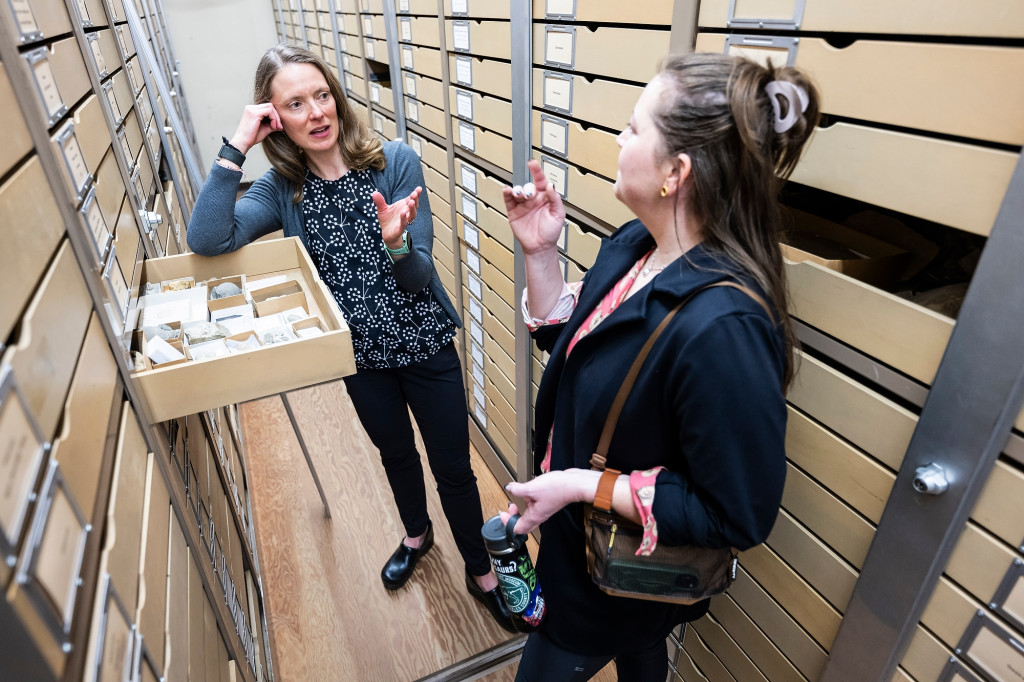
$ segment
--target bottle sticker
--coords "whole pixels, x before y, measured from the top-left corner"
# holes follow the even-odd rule
[[[476,171],[463,163],[461,166],[461,183],[464,189],[474,195],[477,195],[477,176]]]
[[[460,56],[456,58],[456,79],[457,83],[471,87],[473,85],[472,66],[472,57]]]

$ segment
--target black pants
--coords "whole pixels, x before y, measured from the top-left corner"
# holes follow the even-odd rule
[[[416,449],[409,413],[410,408],[423,438],[430,467],[435,479],[443,510],[451,528],[457,546],[470,573],[478,576],[488,573],[491,565],[480,534],[483,521],[479,493],[471,466],[469,451],[468,416],[462,370],[454,344],[450,343],[427,360],[404,367],[373,370],[361,370],[345,379],[346,387],[361,423],[374,445],[378,448],[407,536],[416,537],[426,532],[428,521],[425,486],[420,455]]]
[[[517,672],[516,682],[583,682],[592,678],[614,658],[617,671],[617,679],[621,682],[664,682],[668,673],[668,664],[666,640],[660,639],[643,650],[596,656],[577,654],[560,648],[541,632],[532,633],[527,640]]]

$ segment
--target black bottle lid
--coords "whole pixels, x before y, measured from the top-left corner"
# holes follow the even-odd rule
[[[515,534],[512,530],[520,517],[518,514],[511,517],[506,524],[502,522],[499,514],[488,519],[483,525],[481,532],[488,552],[494,555],[502,555],[518,551],[523,546],[527,536]]]

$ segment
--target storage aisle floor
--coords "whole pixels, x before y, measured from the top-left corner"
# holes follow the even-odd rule
[[[435,547],[419,564],[413,577],[401,590],[390,594],[381,584],[378,572],[404,533],[377,452],[361,429],[341,381],[288,394],[327,496],[334,516],[328,520],[280,399],[273,397],[240,406],[269,621],[278,682],[409,681],[428,676],[514,638],[498,627],[465,589],[461,562],[426,465],[429,513],[435,524]],[[473,466],[479,481],[485,516],[505,507],[505,494],[474,451]],[[493,682],[513,679],[515,663],[480,678]]]

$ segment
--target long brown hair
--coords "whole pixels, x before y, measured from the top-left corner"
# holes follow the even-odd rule
[[[794,372],[795,333],[788,315],[788,291],[779,241],[782,233],[782,214],[777,195],[784,181],[791,174],[819,118],[819,98],[815,86],[799,70],[789,67],[764,66],[748,59],[715,53],[673,55],[665,59],[658,76],[668,85],[653,118],[671,158],[683,152],[691,158],[692,168],[688,184],[688,205],[702,225],[702,245],[711,252],[718,253],[750,275],[771,300],[785,336],[787,364],[784,386],[788,387]],[[765,86],[775,80],[792,82],[804,89],[808,98],[806,109],[789,130],[775,133],[773,105]],[[790,100],[779,97],[783,117]]]
[[[359,119],[348,102],[341,84],[321,57],[301,47],[282,44],[269,49],[260,60],[254,80],[254,104],[270,102],[272,96],[271,87],[274,78],[280,69],[289,63],[312,64],[323,74],[336,105],[340,128],[338,141],[344,160],[349,167],[355,170],[375,169],[382,170],[386,164],[381,142],[376,136],[372,136],[364,122]],[[293,202],[298,203],[302,198],[302,190],[306,169],[302,151],[283,131],[274,131],[261,142],[267,158],[275,169],[293,183],[294,189]]]

